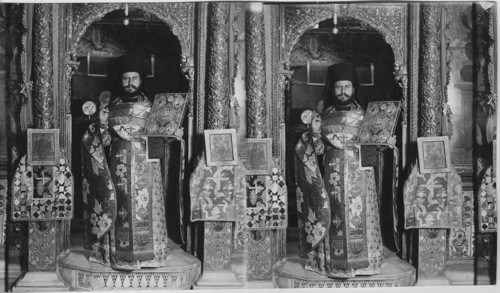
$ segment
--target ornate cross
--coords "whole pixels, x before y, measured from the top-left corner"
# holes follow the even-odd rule
[[[428,200],[434,198],[435,194],[435,190],[439,188],[446,188],[439,184],[436,184],[436,179],[435,181],[436,175],[434,174],[430,174],[430,177],[427,181],[426,179],[426,184],[421,184],[420,186],[425,188],[429,190],[428,199]]]
[[[220,172],[215,172],[213,177],[207,177],[205,178],[214,181],[216,184],[214,192],[219,191],[221,191],[221,186],[223,181],[224,182],[229,181],[229,178],[227,178],[220,176]]]
[[[256,195],[258,195],[260,191],[265,189],[265,187],[264,186],[260,186],[259,187],[258,182],[262,182],[262,179],[261,179],[263,176],[260,178],[257,177],[256,180],[253,181],[254,185],[252,185],[248,184],[248,186],[247,188],[252,191],[255,191]],[[255,205],[260,198],[261,200],[265,205],[265,202],[267,202],[267,200],[261,199],[263,198],[259,196],[256,200]],[[246,182],[250,183],[250,181],[248,181]],[[265,178],[264,181],[265,183]]]
[[[45,186],[46,183],[51,181],[52,179],[52,177],[46,177],[45,174],[45,167],[41,172],[42,176],[40,177],[36,176],[38,177],[34,178],[37,182],[40,181],[42,181],[42,185]],[[43,193],[40,195],[39,196],[43,195]]]

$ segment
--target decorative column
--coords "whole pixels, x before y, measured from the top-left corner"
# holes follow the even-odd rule
[[[418,137],[424,137],[441,136],[441,124],[443,104],[443,99],[441,89],[441,29],[444,29],[441,19],[441,4],[421,3],[421,36],[420,59],[419,78],[420,82],[419,103]],[[418,229],[418,280],[417,285],[447,285],[449,283],[444,274],[446,259],[446,229]]]
[[[267,114],[266,95],[265,57],[264,15],[262,3],[252,3],[246,13],[246,69],[247,116],[247,138],[263,138],[267,137],[267,127],[266,118]]]
[[[229,108],[230,99],[229,98],[229,76],[228,65],[229,61],[228,52],[229,16],[229,3],[216,2],[208,4],[208,45],[207,64],[208,62],[207,90],[206,94],[207,100],[207,129],[223,129],[228,126]]]
[[[207,11],[208,30],[207,65],[207,87],[206,91],[207,129],[224,129],[228,127],[229,121],[229,108],[230,104],[229,89],[229,70],[228,39],[230,26],[229,22],[230,4],[221,2],[208,3]],[[236,278],[234,274],[231,270],[231,259],[234,249],[234,222],[228,221],[204,221],[203,268],[203,277],[196,283],[197,287],[206,288],[222,288],[242,285]]]
[[[438,28],[442,25],[440,24],[441,12],[441,5],[435,4],[421,4],[421,19],[423,19],[421,29],[421,61],[419,73],[420,82],[419,105],[420,110],[419,114],[419,137],[441,136],[442,99],[441,88],[441,70],[440,66],[441,32]]]
[[[57,278],[56,263],[59,253],[69,248],[69,232],[70,220],[51,220],[42,221],[28,220],[28,273],[17,284],[12,291],[32,291],[36,289],[55,291],[68,288]],[[33,47],[26,50],[33,50],[34,58],[33,78],[34,128],[39,129],[52,129],[55,124],[55,114],[53,88],[53,59],[54,33],[53,26],[54,4],[35,4],[33,16]],[[61,147],[56,144],[56,148]]]
[[[246,45],[246,83],[247,105],[247,137],[260,139],[267,137],[267,127],[266,118],[267,114],[266,95],[265,54],[265,42],[264,19],[263,7],[262,3],[251,3],[246,10],[245,37]],[[273,261],[272,247],[275,234],[272,229],[254,231],[246,230],[245,233],[248,240],[245,255],[246,270],[247,280],[268,280],[272,279],[272,269]]]
[[[33,23],[34,27],[33,31],[34,47],[33,45],[34,59],[34,83],[33,87],[34,103],[34,120],[35,128],[49,129],[54,126],[54,104],[52,84],[53,72],[53,41],[52,39],[53,35],[52,30],[53,26],[52,19],[52,5],[48,4],[35,4],[34,10]]]

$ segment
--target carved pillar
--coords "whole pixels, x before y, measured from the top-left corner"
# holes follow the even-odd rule
[[[441,5],[435,4],[421,4],[421,17],[422,21],[421,32],[421,51],[420,55],[421,59],[419,74],[420,83],[419,104],[419,137],[440,136],[441,134],[442,98],[441,87],[441,71],[440,64],[441,34],[440,29],[441,9]]]
[[[208,25],[207,70],[208,74],[207,79],[206,105],[207,115],[207,129],[224,129],[228,127],[229,119],[229,107],[230,103],[229,90],[229,53],[228,40],[230,25],[229,21],[230,9],[230,3],[213,2],[208,4],[207,12],[208,18]],[[236,279],[234,274],[231,270],[231,258],[234,248],[233,242],[234,230],[234,222],[213,221],[204,223],[204,228],[203,275],[196,285],[202,288],[215,288],[233,286],[241,286],[241,283]]]
[[[245,34],[246,48],[246,82],[247,104],[247,138],[267,138],[267,127],[266,118],[267,114],[266,97],[266,83],[265,66],[266,62],[265,53],[265,36],[264,13],[262,3],[251,3],[246,12]],[[271,240],[276,233],[272,230],[264,230],[260,231],[246,231],[247,245],[245,256],[247,280],[266,280],[272,278],[272,241]]]
[[[419,108],[418,133],[419,137],[426,137],[439,136],[442,134],[441,123],[443,104],[443,98],[441,90],[442,83],[441,76],[441,29],[444,29],[441,19],[441,4],[421,4],[421,5],[420,59],[419,78],[420,82],[419,95]],[[420,229],[418,232],[418,280],[417,285],[437,284],[442,285],[448,285],[449,283],[444,274],[446,258],[446,229]]]
[[[26,48],[26,50],[33,50],[34,61],[33,76],[33,108],[34,128],[41,129],[50,129],[54,127],[56,118],[53,88],[57,88],[57,82],[54,82],[54,40],[57,40],[58,34],[54,34],[53,20],[58,18],[57,13],[57,7],[52,4],[35,4],[33,15],[33,48]],[[28,221],[28,273],[14,286],[13,291],[31,291],[35,288],[46,288],[50,291],[56,291],[67,288],[62,282],[57,279],[56,270],[56,261],[60,252],[69,250],[69,220],[52,220],[48,221]]]
[[[227,127],[229,122],[228,118],[230,98],[229,100],[229,76],[228,65],[229,61],[228,52],[229,8],[229,3],[214,2],[208,5],[208,52],[207,61],[208,65],[207,90],[207,129],[223,129]]]
[[[262,3],[253,3],[247,11],[246,16],[246,72],[247,114],[247,136],[250,138],[263,138],[267,137],[266,129],[267,127],[266,118],[267,114],[266,107],[266,87],[265,64],[265,53],[264,16]]]
[[[33,34],[34,42],[34,85],[33,89],[34,99],[34,123],[36,128],[42,128],[46,129],[54,127],[54,105],[52,85],[53,71],[53,64],[52,56],[53,52],[52,33],[52,4],[35,4],[33,20],[34,22],[34,30]]]

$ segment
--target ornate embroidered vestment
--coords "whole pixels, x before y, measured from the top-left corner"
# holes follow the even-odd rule
[[[99,127],[98,123],[91,124],[83,138],[82,161],[84,184],[85,224],[85,247],[91,250],[89,259],[117,269],[138,269],[142,267],[160,267],[166,264],[169,254],[161,172],[159,161],[147,161],[145,144],[140,135],[143,130],[152,103],[143,96],[138,102],[118,102],[110,106],[109,119],[109,127],[105,129]],[[107,144],[111,146],[109,161],[105,158],[104,148]]]
[[[295,148],[296,157],[297,204],[299,219],[300,239],[299,244],[301,256],[306,259],[305,269],[310,270],[333,277],[351,277],[362,274],[367,275],[379,273],[383,263],[383,248],[380,228],[379,211],[373,167],[360,167],[359,147],[352,144],[356,140],[364,113],[360,107],[349,111],[336,111],[332,108],[322,115],[322,138],[313,137],[310,133],[304,133]],[[320,158],[323,154],[323,170],[320,170]]]

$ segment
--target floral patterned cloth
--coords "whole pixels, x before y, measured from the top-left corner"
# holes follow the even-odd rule
[[[83,201],[86,206],[85,213],[85,247],[91,250],[89,259],[117,269],[133,270],[143,267],[159,267],[165,265],[169,255],[164,199],[159,161],[147,162],[145,142],[140,138],[151,103],[145,99],[136,103],[118,103],[110,108],[109,129],[102,128],[97,124],[91,124],[83,138],[82,161],[84,186]],[[104,154],[105,144],[111,144],[109,164]]]
[[[453,167],[450,173],[419,173],[418,164],[415,164],[410,175],[404,185],[405,229],[418,228],[458,228],[462,226],[462,210],[463,200],[461,180],[460,177]]]
[[[206,166],[205,159],[201,157],[197,167],[191,177],[190,182],[191,206],[191,221],[238,221],[244,219],[245,203],[245,173],[244,168],[241,164],[236,166]]]
[[[485,172],[479,190],[479,204],[480,208],[479,227],[479,232],[497,232],[498,219],[497,218],[497,200],[496,181],[496,177],[493,170],[493,166],[490,166]]]
[[[362,108],[351,111],[326,111],[327,118],[323,118],[322,133],[328,140],[313,137],[307,132],[303,134],[295,149],[296,158],[297,206],[299,218],[299,245],[301,257],[306,258],[305,269],[310,270],[333,277],[353,277],[360,274],[368,275],[379,273],[384,262],[382,253],[383,249],[381,235],[377,195],[373,168],[369,167],[361,169],[359,163],[359,148],[349,144],[355,141],[363,113]],[[323,161],[324,171],[322,176],[317,157],[323,154],[324,149]]]

